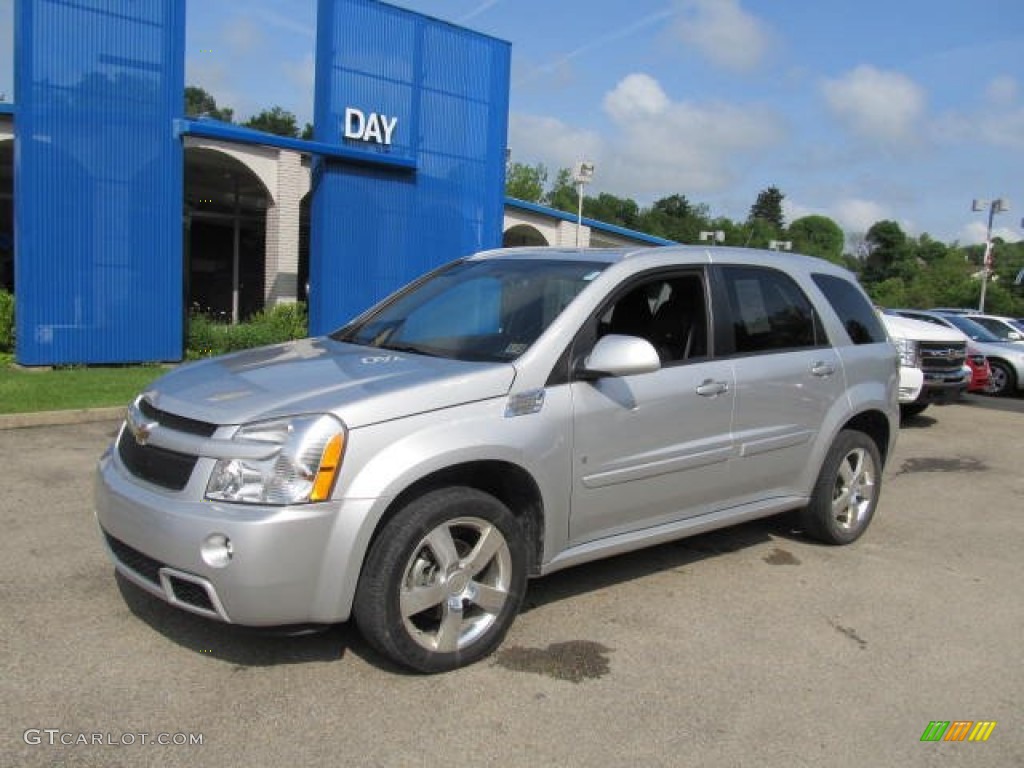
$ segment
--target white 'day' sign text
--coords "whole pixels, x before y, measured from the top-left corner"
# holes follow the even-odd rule
[[[390,145],[392,141],[392,135],[397,124],[398,118],[372,112],[367,114],[356,108],[349,107],[345,109],[344,132],[344,137],[348,139],[354,139],[386,145]]]

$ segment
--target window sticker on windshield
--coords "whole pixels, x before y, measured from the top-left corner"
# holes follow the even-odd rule
[[[583,276],[581,280],[588,282],[593,280],[602,273],[598,270],[589,273]]]
[[[504,350],[505,355],[513,355],[517,356],[523,353],[527,349],[528,345],[526,343],[516,342],[512,342]]]

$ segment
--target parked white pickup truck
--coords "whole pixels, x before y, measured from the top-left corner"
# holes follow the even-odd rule
[[[883,312],[882,317],[887,330],[900,352],[900,370],[899,399],[901,415],[905,418],[919,414],[931,404],[945,404],[956,401],[966,391],[971,379],[971,369],[966,363],[966,337],[957,331],[936,325]]]

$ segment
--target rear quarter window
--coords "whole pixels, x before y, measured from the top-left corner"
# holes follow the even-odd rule
[[[871,304],[863,294],[853,283],[840,277],[823,274],[813,274],[812,279],[825,296],[832,308],[840,319],[852,342],[857,345],[883,342],[887,340],[885,329]]]

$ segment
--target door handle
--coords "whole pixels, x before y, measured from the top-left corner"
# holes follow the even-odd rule
[[[715,381],[711,379],[707,379],[696,387],[696,394],[706,397],[714,397],[724,393],[728,392],[729,388],[728,383],[723,381]]]
[[[830,363],[822,361],[817,361],[812,365],[811,372],[814,376],[821,377],[828,377],[835,373],[835,367]]]

